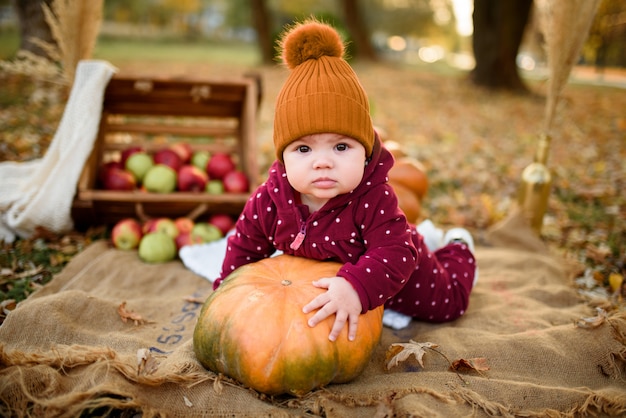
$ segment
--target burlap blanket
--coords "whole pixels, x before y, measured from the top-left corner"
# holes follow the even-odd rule
[[[450,417],[455,416],[616,416],[626,414],[626,316],[617,314],[597,321],[581,321],[595,316],[595,311],[577,297],[564,271],[564,262],[550,254],[516,216],[486,233],[476,251],[481,273],[466,315],[453,323],[429,324],[415,321],[404,331],[384,330],[382,341],[364,374],[349,384],[331,385],[301,398],[263,396],[202,368],[193,355],[191,339],[200,303],[210,292],[211,284],[183,267],[180,262],[149,266],[139,261],[136,253],[114,250],[105,242],[97,242],[78,256],[56,278],[13,311],[0,328],[0,413],[4,416],[64,416],[121,414],[125,411],[140,411],[145,416],[325,416],[329,417],[404,416]],[[438,352],[427,349],[422,357],[424,368],[412,358],[387,371],[385,358],[389,344],[411,341],[436,343]],[[450,362],[484,357],[488,370],[450,371]],[[126,315],[120,315],[119,308],[125,302]],[[579,320],[587,327],[576,326]]]

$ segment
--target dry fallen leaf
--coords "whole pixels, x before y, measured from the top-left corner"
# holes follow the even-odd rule
[[[408,343],[397,343],[391,344],[386,353],[387,367],[388,370],[402,362],[406,361],[410,356],[414,356],[422,368],[424,367],[422,358],[428,348],[435,348],[439,345],[429,342],[419,343],[411,339]]]
[[[596,308],[597,314],[595,317],[587,317],[581,318],[576,322],[576,326],[582,328],[595,328],[603,324],[607,319],[607,313],[603,308]]]
[[[129,320],[133,321],[135,325],[138,325],[148,323],[141,316],[133,312],[126,309],[126,300],[119,305],[118,309],[118,313],[121,317],[122,321],[126,323]]]
[[[139,375],[148,375],[152,374],[157,370],[158,366],[158,361],[151,351],[148,349],[142,348],[137,350],[137,366],[138,364],[137,373]]]
[[[451,364],[450,369],[454,371],[460,372],[467,371],[475,371],[482,375],[481,371],[487,371],[490,369],[485,358],[479,357],[480,358],[460,359],[454,360]]]

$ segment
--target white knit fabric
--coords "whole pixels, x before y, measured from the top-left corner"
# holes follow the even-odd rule
[[[117,69],[105,61],[85,60],[78,63],[74,84],[64,113],[51,143],[43,158],[27,162],[0,162],[0,241],[13,242],[17,236],[27,238],[32,235],[36,227],[40,226],[55,232],[64,232],[72,229],[71,208],[78,181],[85,163],[93,147],[100,121],[104,91],[110,79]]]

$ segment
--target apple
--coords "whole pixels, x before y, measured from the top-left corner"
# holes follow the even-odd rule
[[[104,189],[111,190],[119,190],[128,191],[133,190],[137,187],[136,181],[133,175],[129,172],[123,169],[115,167],[110,167],[103,175],[103,185]]]
[[[119,161],[110,161],[101,165],[98,171],[97,179],[99,184],[103,186],[105,178],[106,178],[109,170],[113,168],[122,169],[123,171],[124,167]]]
[[[154,224],[156,223],[159,218],[151,218],[144,222],[142,226],[142,230],[143,234],[146,234],[150,232],[154,232],[155,230]]]
[[[201,236],[196,235],[192,235],[191,232],[185,232],[181,233],[176,237],[175,242],[178,250],[185,246],[190,245],[201,244],[204,242]]]
[[[142,146],[131,146],[131,147],[124,149],[121,154],[121,158],[120,161],[123,167],[124,167],[128,158],[133,154],[137,152],[143,152],[144,150]]]
[[[136,219],[130,218],[126,218],[117,222],[114,226],[111,233],[111,238],[113,243],[116,248],[124,250],[131,250],[137,248],[143,236],[141,225]]]
[[[191,232],[192,239],[197,239],[198,237],[202,239],[202,242],[210,242],[215,241],[223,237],[222,233],[218,227],[207,222],[197,222],[194,226]]]
[[[226,174],[236,169],[235,164],[230,154],[222,152],[217,152],[212,155],[209,160],[206,166],[206,170],[205,170],[211,179],[223,179]]]
[[[244,193],[249,191],[249,184],[248,180],[246,176],[242,171],[235,170],[226,174],[223,179],[224,188],[227,193]]]
[[[141,183],[144,177],[148,170],[154,166],[154,162],[152,157],[146,152],[142,151],[138,151],[129,156],[126,160],[125,167],[126,170],[132,173],[135,178],[136,182]]]
[[[190,162],[193,152],[192,147],[188,143],[182,142],[172,144],[169,148],[178,154],[184,164],[188,164]]]
[[[235,222],[232,217],[226,214],[213,214],[208,218],[207,222],[218,227],[224,236],[235,226]]]
[[[216,180],[210,180],[208,181],[205,189],[207,193],[215,195],[219,195],[224,193],[224,185],[222,181],[220,180],[214,179]]]
[[[166,217],[162,217],[158,218],[154,218],[149,225],[146,222],[147,227],[145,232],[149,233],[154,232],[160,232],[164,233],[173,238],[175,238],[179,233],[178,228],[174,220]]]
[[[173,150],[169,148],[166,148],[159,150],[154,154],[153,159],[156,164],[162,164],[170,167],[176,171],[180,169],[183,164],[183,161],[179,155]]]
[[[174,220],[174,222],[180,234],[186,233],[190,233],[195,223],[191,218],[185,217],[179,217]]]
[[[143,236],[139,244],[138,253],[141,260],[150,263],[161,263],[173,260],[177,255],[177,248],[174,238],[162,232],[151,232]]]
[[[177,183],[179,191],[187,191],[196,192],[205,191],[206,185],[209,179],[206,172],[193,165],[183,165],[178,172],[178,179]]]
[[[200,151],[195,151],[192,155],[190,162],[193,165],[204,171],[206,170],[207,164],[210,158],[210,154],[208,151],[204,150],[198,150]]]
[[[158,193],[170,193],[175,191],[177,183],[177,174],[175,170],[166,165],[160,164],[156,164],[148,170],[143,179],[143,184],[147,191]]]

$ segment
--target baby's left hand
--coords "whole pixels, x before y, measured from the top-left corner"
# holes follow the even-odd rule
[[[356,291],[348,281],[341,277],[337,277],[323,278],[313,282],[313,285],[319,288],[327,289],[327,291],[317,296],[313,300],[303,307],[303,312],[308,313],[313,311],[319,309],[308,321],[308,325],[313,327],[332,314],[337,314],[329,338],[330,341],[335,341],[339,335],[344,326],[348,321],[348,337],[351,342],[356,338],[357,327],[362,308],[359,296]]]

